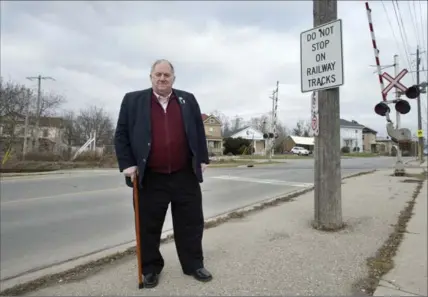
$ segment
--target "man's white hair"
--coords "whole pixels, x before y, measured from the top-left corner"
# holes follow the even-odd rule
[[[174,67],[171,62],[165,59],[160,59],[156,60],[152,65],[150,74],[151,73],[152,74],[155,68],[158,64],[163,63],[163,62],[168,63],[171,68],[172,74],[175,74],[175,70]]]

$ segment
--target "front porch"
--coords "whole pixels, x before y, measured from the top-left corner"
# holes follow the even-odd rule
[[[211,156],[216,155],[222,155],[223,153],[223,139],[207,139],[208,154]]]

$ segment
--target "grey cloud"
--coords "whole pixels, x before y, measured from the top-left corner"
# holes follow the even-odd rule
[[[312,1],[209,1],[167,2],[131,1],[127,2],[111,1],[72,2],[68,1],[9,1],[2,3],[2,46],[13,45],[17,48],[29,47],[34,57],[24,58],[24,54],[8,55],[8,61],[2,60],[2,70],[9,71],[5,74],[23,78],[29,75],[35,75],[34,71],[46,71],[47,75],[59,76],[58,82],[48,85],[59,90],[67,90],[73,105],[79,107],[89,101],[101,103],[116,113],[117,103],[104,98],[115,98],[119,101],[124,92],[141,87],[148,83],[148,68],[154,59],[159,58],[156,44],[144,47],[144,43],[150,42],[150,36],[156,37],[158,17],[171,18],[192,24],[192,30],[204,35],[210,20],[218,20],[222,25],[243,26],[255,26],[278,32],[293,32],[297,39],[299,32],[312,27]],[[259,80],[260,92],[256,94],[240,89],[233,91],[233,75],[239,76],[239,65],[233,65],[234,57],[230,57],[231,75],[225,68],[225,64],[210,64],[208,58],[205,63],[199,61],[193,62],[191,56],[174,62],[177,69],[177,86],[198,92],[203,97],[202,104],[208,111],[215,109],[224,110],[231,114],[254,111],[267,112],[270,107],[268,96],[276,81],[295,85],[280,101],[281,115],[286,122],[291,122],[300,117],[310,117],[309,94],[299,94],[300,71],[298,62],[299,56],[295,57],[296,63],[282,63],[290,53],[285,49],[278,57],[278,65],[272,65],[259,79],[257,67],[244,67],[254,72],[255,80]],[[363,2],[339,1],[339,17],[344,18],[344,29],[346,84],[341,90],[341,111],[344,116],[356,119],[361,118],[374,125],[374,129],[382,129],[385,120],[375,116],[372,111],[374,105],[379,98],[379,88],[376,76],[368,65],[375,62]],[[395,45],[379,4],[372,4],[381,54],[381,60],[384,64],[391,62]],[[152,26],[134,27],[143,21],[152,22]],[[255,54],[271,55],[278,52],[275,48],[270,52],[264,48],[265,52]],[[133,37],[124,36],[127,30],[132,30]],[[89,77],[93,80],[93,86],[88,83]],[[216,80],[220,85],[210,86]],[[245,84],[239,84],[239,88],[245,88]],[[255,60],[247,62],[258,65]],[[249,80],[248,85],[257,83]],[[150,30],[141,33],[137,30]],[[147,39],[142,41],[142,34]],[[30,55],[28,48],[25,55]],[[228,87],[225,91],[221,86]]]

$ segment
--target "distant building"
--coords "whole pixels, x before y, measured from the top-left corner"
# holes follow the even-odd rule
[[[340,118],[340,147],[349,147],[350,152],[363,152],[363,132],[364,126],[353,120],[349,121]]]
[[[238,138],[240,137],[244,139],[250,140],[252,144],[254,150],[254,154],[262,155],[266,153],[265,152],[267,145],[267,140],[263,138],[263,133],[257,129],[254,128],[250,126],[246,126],[248,127],[243,128],[232,135],[229,137],[234,138]]]
[[[220,120],[216,117],[212,115],[202,114],[202,118],[204,126],[207,141],[208,153],[211,155],[223,155],[223,143],[222,128],[222,124]]]
[[[363,134],[363,152],[372,153],[378,152],[377,151],[377,144],[376,139],[377,131],[374,130],[367,127],[364,127],[362,132]]]
[[[313,152],[315,143],[314,142],[314,138],[312,137],[292,136],[288,136],[284,141],[284,150],[287,152],[291,151],[292,148],[296,146],[305,148],[306,149]]]

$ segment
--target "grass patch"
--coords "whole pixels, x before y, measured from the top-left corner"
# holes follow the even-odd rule
[[[278,160],[285,159],[304,159],[313,158],[313,155],[305,156],[300,156],[292,154],[280,154],[272,156],[272,159],[280,159]],[[259,155],[241,155],[237,157],[241,159],[269,159],[269,156]]]
[[[370,157],[376,157],[380,156],[378,154],[370,153],[360,152],[362,153],[342,153],[342,157],[363,157],[361,158],[367,157],[365,158]]]
[[[208,166],[210,168],[218,168],[235,167],[245,165],[251,165],[252,168],[256,165],[277,164],[281,164],[278,162],[273,161],[259,162],[255,162],[250,160],[232,159],[219,159],[217,160],[212,160]]]
[[[394,229],[388,238],[376,253],[375,256],[367,259],[367,264],[369,272],[367,277],[355,284],[355,288],[359,293],[363,292],[369,295],[373,295],[378,286],[380,279],[394,267],[394,263],[393,259],[397,252],[398,248],[402,241],[406,232],[408,222],[412,216],[415,201],[421,190],[423,183],[426,178],[426,171],[421,174],[409,174],[411,177],[415,177],[418,184],[413,193],[411,200],[407,202],[406,206],[400,213],[397,224],[394,225]]]

